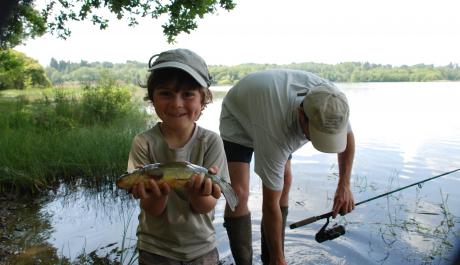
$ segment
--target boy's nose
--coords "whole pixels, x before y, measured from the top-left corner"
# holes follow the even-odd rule
[[[181,95],[176,94],[174,98],[173,99],[173,105],[177,107],[183,106],[183,99],[179,96]]]

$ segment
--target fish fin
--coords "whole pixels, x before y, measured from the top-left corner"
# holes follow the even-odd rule
[[[221,179],[220,178],[217,182],[217,183],[221,189],[222,193],[224,196],[226,200],[228,205],[232,211],[234,211],[239,201],[238,197],[236,193],[233,189],[231,185],[225,181]]]

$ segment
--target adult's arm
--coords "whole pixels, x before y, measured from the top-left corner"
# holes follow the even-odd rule
[[[339,179],[334,199],[334,203],[332,213],[332,217],[335,218],[338,213],[344,215],[350,212],[354,209],[355,204],[354,200],[353,195],[350,188],[350,181],[355,151],[355,141],[353,132],[348,132],[347,137],[347,144],[346,148],[343,152],[338,154]]]

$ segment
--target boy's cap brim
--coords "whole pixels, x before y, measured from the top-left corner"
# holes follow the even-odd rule
[[[185,64],[178,62],[170,61],[168,62],[163,62],[155,65],[150,68],[149,67],[149,71],[152,71],[156,69],[167,68],[177,68],[182,70],[186,72],[192,76],[202,87],[209,87],[209,85],[207,81],[196,71],[191,67]]]
[[[206,63],[203,58],[194,52],[190,50],[186,49],[172,49],[152,56],[149,61],[149,71],[153,71],[157,69],[168,68],[174,68],[179,69],[184,71],[190,75],[203,87],[208,88],[211,84],[212,78],[210,74]]]

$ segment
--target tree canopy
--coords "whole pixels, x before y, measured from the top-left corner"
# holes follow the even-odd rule
[[[248,74],[253,72],[270,69],[293,69],[309,71],[334,82],[414,82],[437,81],[441,80],[456,81],[460,80],[460,66],[457,64],[451,64],[444,66],[437,66],[421,64],[409,66],[405,65],[401,66],[397,66],[377,64],[366,62],[346,62],[333,65],[309,62],[278,65],[276,64],[258,64],[250,63],[231,66],[219,65],[209,65],[209,69],[214,81],[214,85],[232,85]],[[135,84],[143,83],[148,75],[147,66],[145,62],[128,61],[124,63],[98,62],[91,62],[83,61],[79,62],[74,62],[59,60],[52,58],[49,66],[45,70],[48,77],[54,85],[60,85],[68,82],[73,83],[81,83],[85,84],[97,82],[101,77],[107,74],[111,76],[116,80],[121,82]]]
[[[197,28],[197,19],[203,18],[205,14],[213,14],[220,8],[231,11],[235,6],[234,0],[118,0],[49,0],[43,8],[37,8],[34,4],[38,0],[1,0],[1,6],[2,12],[7,13],[0,24],[0,49],[12,48],[22,43],[27,39],[41,36],[47,32],[55,34],[60,38],[65,39],[71,35],[71,30],[68,22],[75,21],[90,21],[101,29],[107,28],[110,22],[107,17],[101,14],[105,10],[115,14],[118,19],[126,18],[130,26],[138,25],[138,19],[142,17],[149,17],[157,19],[164,15],[170,18],[162,25],[164,34],[170,44],[174,42],[176,37],[183,32],[188,33]],[[10,9],[9,14],[3,10]]]
[[[31,58],[20,52],[11,49],[7,50],[0,50],[0,90],[7,89],[24,89],[30,87],[42,87],[49,86],[50,82],[43,67],[38,62],[38,61]]]
[[[90,62],[83,60],[76,62],[65,61],[52,58],[48,67],[44,69],[37,61],[19,52],[9,49],[0,52],[0,89],[22,89],[30,87],[45,87],[50,85],[60,86],[80,84],[86,86],[90,86],[108,78],[119,83],[138,85],[145,82],[148,75],[147,62],[128,61],[124,63],[100,62]],[[460,64],[451,64],[444,66],[437,66],[421,64],[409,66],[405,65],[399,66],[376,64],[365,62],[345,62],[333,65],[309,62],[278,65],[274,64],[258,64],[250,63],[231,66],[219,65],[209,65],[209,69],[214,81],[214,85],[232,85],[248,74],[257,71],[269,69],[293,69],[309,71],[334,82],[418,82],[448,80],[446,81],[460,81]]]

